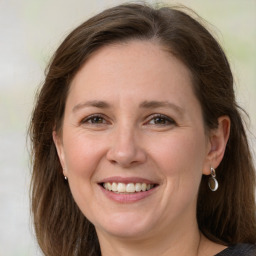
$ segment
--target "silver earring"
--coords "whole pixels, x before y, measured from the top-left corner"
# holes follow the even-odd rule
[[[68,179],[67,176],[64,175],[64,179],[67,180]],[[63,168],[63,173],[65,170],[65,168]]]
[[[214,168],[212,166],[211,169],[211,177],[209,177],[208,184],[209,187],[211,191],[216,191],[218,188],[218,182],[216,178],[216,173]]]

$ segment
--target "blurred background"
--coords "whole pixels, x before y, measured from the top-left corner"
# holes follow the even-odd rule
[[[26,134],[30,116],[33,106],[36,89],[42,84],[44,77],[44,70],[52,54],[67,34],[80,23],[101,10],[128,1],[100,0],[9,0],[0,0],[0,256],[29,256],[42,255],[36,244],[30,217],[29,202],[29,188],[30,174],[28,146],[26,139]],[[252,147],[256,150],[256,49],[256,0],[185,0],[173,1],[145,1],[150,3],[181,4],[190,7],[210,23],[209,27],[224,48],[230,61],[235,78],[235,85],[238,102],[249,114],[251,119],[246,121],[250,130],[249,136]]]

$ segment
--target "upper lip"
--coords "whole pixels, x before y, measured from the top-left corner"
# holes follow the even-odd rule
[[[122,183],[126,184],[131,183],[139,183],[154,184],[158,184],[158,182],[148,179],[140,177],[126,177],[116,176],[112,176],[114,177],[110,177],[102,179],[99,183],[107,183],[107,182],[111,183],[115,182],[118,183]]]

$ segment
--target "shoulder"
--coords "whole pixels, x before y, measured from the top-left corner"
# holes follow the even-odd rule
[[[214,256],[216,256],[251,256],[255,256],[256,254],[256,244],[238,244],[236,245],[230,246],[224,250]]]

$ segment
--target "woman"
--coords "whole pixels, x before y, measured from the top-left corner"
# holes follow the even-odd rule
[[[33,150],[32,209],[38,243],[45,255],[191,255],[255,255],[256,250],[255,187],[255,174],[245,132],[233,91],[233,80],[228,61],[218,43],[201,24],[180,10],[169,8],[156,9],[140,4],[127,4],[106,10],[87,21],[71,32],[57,50],[49,66],[44,84],[39,94],[32,118],[30,132]]]

